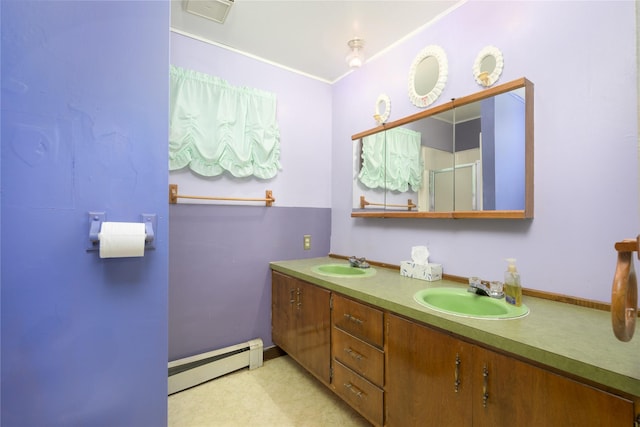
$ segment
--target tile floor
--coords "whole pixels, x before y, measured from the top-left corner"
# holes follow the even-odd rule
[[[266,361],[262,367],[251,371],[247,368],[184,391],[168,396],[168,427],[242,427],[246,426],[283,427],[364,427],[371,426],[368,422],[332,393],[329,389],[314,378],[287,355]]]

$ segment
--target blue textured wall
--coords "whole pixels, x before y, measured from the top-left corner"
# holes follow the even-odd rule
[[[169,2],[58,2],[2,1],[2,203],[1,341],[2,426],[126,426],[153,427],[166,425],[167,307],[168,269],[167,183]],[[146,253],[144,258],[100,259],[97,253],[86,253],[90,210],[105,211],[109,221],[139,221],[141,212],[158,214],[157,250]]]

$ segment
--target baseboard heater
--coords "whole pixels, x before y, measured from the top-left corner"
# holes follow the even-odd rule
[[[263,341],[258,338],[249,341],[220,349],[173,361],[168,363],[168,395],[193,387],[231,372],[247,367],[251,370],[263,366]]]

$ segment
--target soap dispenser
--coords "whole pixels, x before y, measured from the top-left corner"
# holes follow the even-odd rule
[[[516,259],[512,258],[505,260],[509,263],[504,278],[504,287],[505,299],[507,303],[517,306],[521,306],[522,302],[522,290],[520,276],[515,266]]]

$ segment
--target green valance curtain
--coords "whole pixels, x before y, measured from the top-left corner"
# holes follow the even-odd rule
[[[276,98],[274,94],[251,88],[230,86],[226,81],[219,78],[187,69],[170,66],[170,113],[169,168],[175,170],[186,167],[203,176],[217,176],[227,171],[236,177],[254,176],[263,179],[273,178],[280,168],[280,139],[279,130],[276,120]]]
[[[384,132],[380,132],[363,138],[362,145],[362,166],[358,178],[366,186],[370,188],[381,188],[394,191],[407,192],[410,186],[412,191],[417,191],[421,187],[422,181],[423,162],[420,154],[421,144],[421,133],[403,128],[393,128]]]

